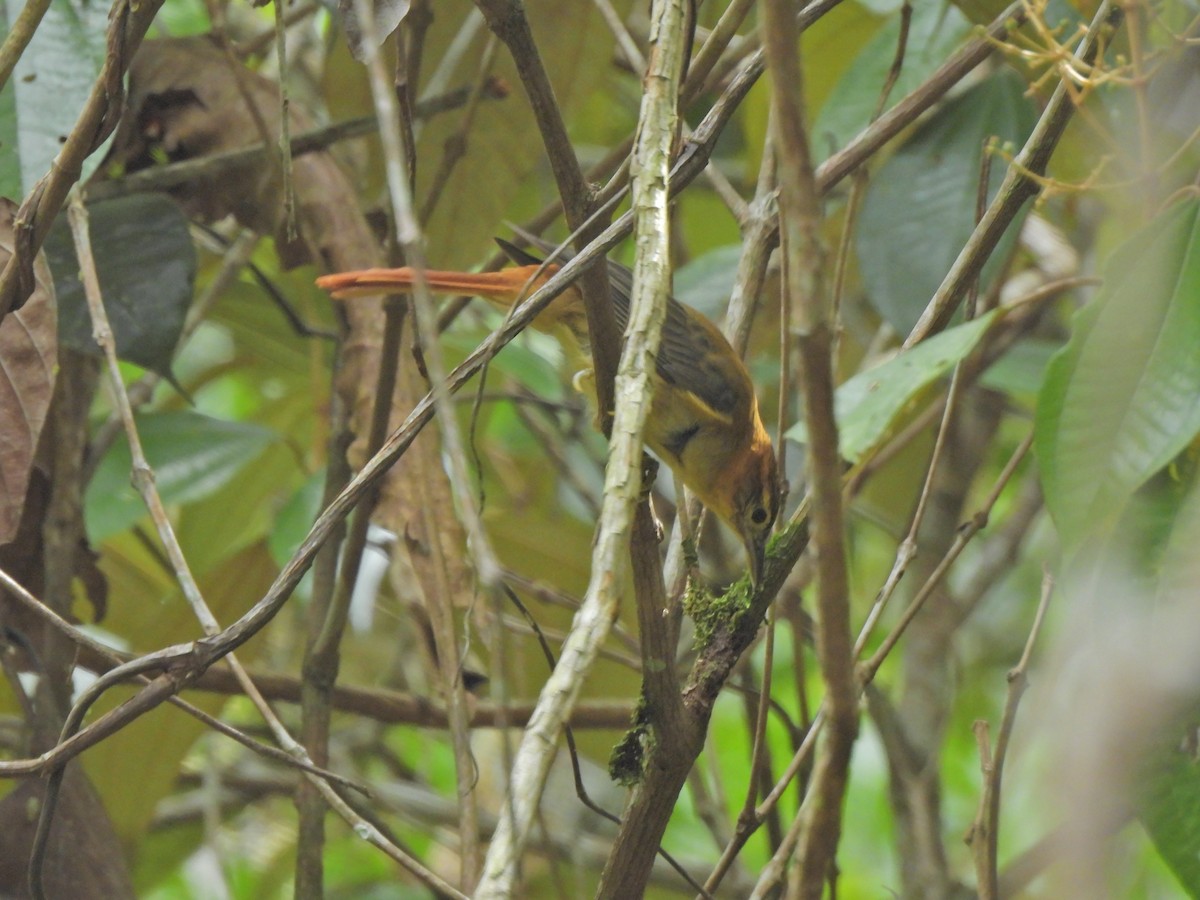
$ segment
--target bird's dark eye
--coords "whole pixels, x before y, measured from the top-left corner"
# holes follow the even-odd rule
[[[761,507],[757,507],[751,512],[750,519],[753,524],[761,526],[767,523],[769,517],[767,511]]]

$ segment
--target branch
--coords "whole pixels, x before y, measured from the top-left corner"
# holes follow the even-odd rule
[[[436,537],[430,542],[440,597],[426,606],[433,626],[439,666],[448,705],[448,718],[454,752],[457,797],[459,802],[460,884],[467,891],[474,882],[480,865],[479,810],[474,787],[479,772],[470,747],[466,688],[463,681],[454,618],[444,599],[450,596],[445,559],[451,550]],[[445,369],[436,329],[436,318],[427,286],[419,282],[412,303],[425,361],[434,384],[431,396],[451,470],[450,480],[483,587],[495,592],[500,580],[500,567],[491,551],[471,489],[459,427],[446,385]],[[425,268],[420,226],[415,215],[408,175],[410,170],[401,139],[401,123],[393,84],[389,81],[373,30],[373,12],[368,0],[355,0],[356,13],[363,29],[370,87],[380,128],[389,197],[397,237],[406,260],[421,273]],[[426,511],[433,505],[426,480],[418,479],[416,490]],[[400,321],[395,307],[389,318],[398,346]],[[344,593],[347,612],[350,594],[348,584]]]
[[[105,61],[78,120],[47,173],[35,185],[23,202],[16,217],[13,252],[0,274],[0,319],[23,304],[33,287],[33,261],[55,217],[63,206],[70,188],[81,178],[83,161],[102,145],[115,128],[123,110],[125,76],[134,54],[164,0],[116,0],[110,17]]]
[[[999,815],[1003,769],[1019,703],[1028,683],[1028,673],[1033,647],[1041,628],[1053,588],[1053,580],[1047,573],[1043,579],[1041,597],[1024,650],[1017,664],[1008,674],[1008,692],[994,753],[988,759],[986,737],[982,737],[984,754],[984,788],[980,798],[978,813],[967,842],[973,846],[980,900],[996,900],[1000,896],[997,863]]]
[[[476,897],[511,897],[518,871],[518,863],[534,819],[564,723],[615,617],[630,550],[631,532],[636,526],[634,572],[639,620],[642,625],[647,697],[655,725],[669,731],[683,724],[667,624],[662,618],[665,596],[644,502],[635,527],[632,511],[641,491],[643,435],[653,393],[653,362],[659,346],[670,282],[668,204],[671,155],[677,127],[677,102],[687,19],[679,0],[666,0],[654,4],[650,64],[634,153],[633,205],[637,221],[638,244],[629,323],[614,386],[617,401],[612,428],[603,502],[593,554],[591,582],[557,666],[542,691],[535,716],[518,749],[505,808],[492,842]],[[610,409],[609,372],[604,333],[598,335],[586,283],[584,293],[591,336],[600,415]],[[524,34],[526,23],[501,31],[494,4],[488,3],[489,21],[517,56],[516,38]],[[611,858],[598,890],[600,896],[613,896]],[[603,288],[603,319],[612,320],[606,279]],[[622,869],[618,876],[636,881],[643,873]],[[618,844],[633,833],[628,820],[618,836]],[[573,228],[571,198],[564,193],[564,207]],[[552,123],[543,126],[543,135],[558,138]],[[568,174],[555,170],[561,190]],[[536,111],[542,98],[530,90]],[[645,874],[653,860],[654,841]]]
[[[834,330],[824,280],[824,262],[819,233],[821,222],[820,192],[813,172],[805,117],[799,36],[788,6],[781,0],[765,0],[761,5],[763,38],[772,76],[772,107],[780,189],[781,244],[784,255],[784,286],[794,318],[788,325],[799,352],[805,414],[810,437],[807,464],[817,571],[817,653],[826,688],[827,729],[816,760],[797,860],[792,896],[820,900],[840,839],[842,809],[851,752],[859,727],[850,616],[840,458],[834,409],[833,360]]]
[[[1023,204],[1040,191],[1038,176],[1044,175],[1047,164],[1075,109],[1068,80],[1064,75],[1059,81],[1051,98],[1032,133],[1009,167],[996,195],[904,344],[907,349],[946,326],[971,285],[975,282],[1005,231],[1015,218]],[[1123,9],[1107,0],[1100,5],[1076,54],[1086,65],[1093,62],[1106,45],[1107,36],[1122,22]]]
[[[146,191],[167,190],[200,179],[208,179],[257,161],[278,150],[277,146],[259,142],[251,146],[144,169],[121,177],[88,184],[88,199],[94,201]],[[378,119],[373,115],[335,123],[308,131],[291,138],[288,146],[293,157],[319,152],[342,141],[375,134],[379,131]],[[471,88],[463,88],[417,103],[415,110],[416,118],[427,118],[444,111],[463,105],[471,95]],[[485,83],[484,98],[500,99],[508,95],[500,83],[490,80]]]
[[[42,773],[52,764],[61,765],[87,747],[168,699],[201,676],[215,662],[253,637],[280,611],[330,535],[365,494],[407,450],[433,415],[433,399],[427,394],[347,486],[322,513],[262,598],[242,617],[213,637],[139,657],[124,668],[117,680],[137,672],[171,670],[141,689],[139,693],[40,759],[12,767],[0,765],[0,772],[11,775]],[[700,716],[711,714],[711,705],[730,668],[752,640],[767,604],[803,551],[807,537],[799,517],[775,542],[764,574],[762,589],[750,599],[745,613],[721,628],[701,655],[684,690],[685,702]],[[919,115],[992,52],[990,40],[982,38],[969,45],[937,73],[817,170],[817,182],[823,192],[828,191]],[[446,390],[456,392],[501,348],[521,331],[593,261],[628,234],[633,220],[628,213],[606,229],[514,311],[512,316],[447,377]],[[670,184],[672,197],[702,171],[723,129],[762,71],[761,54],[749,59],[698,128],[672,173]],[[1012,6],[989,28],[989,35],[1002,36],[1025,19],[1019,5]],[[0,278],[0,290],[10,290],[11,265]],[[158,6],[138,7],[138,23],[143,13]]]

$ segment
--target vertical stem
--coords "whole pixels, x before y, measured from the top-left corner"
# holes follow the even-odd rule
[[[849,607],[840,458],[833,402],[833,360],[834,330],[824,282],[824,259],[819,237],[822,210],[806,130],[799,32],[789,3],[766,0],[761,5],[763,42],[772,83],[772,106],[780,188],[781,242],[784,258],[784,283],[792,317],[788,325],[798,346],[805,409],[810,438],[807,464],[817,571],[817,651],[826,689],[828,725],[820,745],[789,893],[794,897],[820,899],[837,850],[851,750],[858,730],[857,698]]]

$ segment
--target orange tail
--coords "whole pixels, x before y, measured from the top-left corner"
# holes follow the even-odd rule
[[[478,296],[506,307],[512,305],[521,295],[530,293],[550,276],[556,267],[548,267],[535,284],[530,281],[539,268],[536,264],[493,272],[477,273],[431,270],[425,270],[425,279],[431,292]],[[358,296],[411,291],[415,287],[416,273],[412,267],[394,269],[378,268],[321,276],[316,281],[317,286],[328,291],[336,298],[342,299]]]

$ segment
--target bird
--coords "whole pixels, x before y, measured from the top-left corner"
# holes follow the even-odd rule
[[[778,513],[782,486],[772,442],[761,420],[753,383],[745,364],[716,325],[699,312],[669,296],[659,352],[655,362],[655,390],[645,429],[645,442],[659,459],[669,466],[700,501],[739,537],[747,553],[751,583],[758,586],[763,572],[767,540]],[[515,266],[490,273],[424,269],[423,280],[432,293],[477,296],[505,311],[546,282],[559,269],[556,263],[549,263],[501,238],[495,239]],[[559,339],[578,369],[574,386],[595,398],[587,320],[582,295],[573,285],[551,301],[530,325]],[[315,283],[338,299],[412,291],[418,275],[412,267],[370,269],[319,276]],[[633,276],[628,268],[608,261],[611,302],[617,324],[624,333],[628,323]]]

